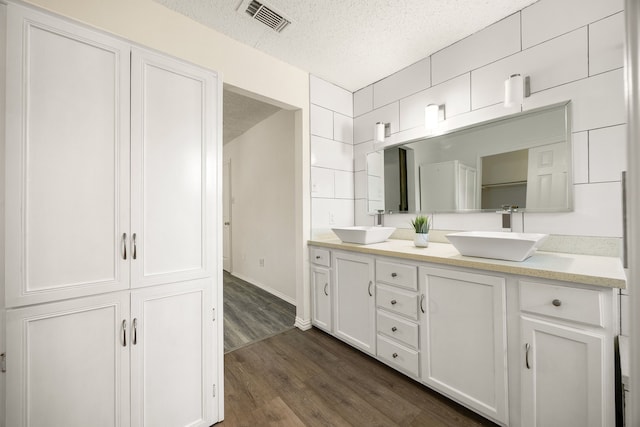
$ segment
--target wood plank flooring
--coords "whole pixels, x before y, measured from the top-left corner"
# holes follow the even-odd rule
[[[225,354],[225,421],[216,425],[221,427],[264,426],[284,427],[293,426],[361,426],[454,427],[491,426],[495,425],[340,341],[314,328],[305,332],[293,329]]]
[[[224,341],[225,353],[246,345],[292,328],[295,321],[296,307],[287,302],[224,271],[223,277],[224,319]]]

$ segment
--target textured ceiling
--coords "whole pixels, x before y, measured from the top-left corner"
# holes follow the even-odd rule
[[[531,4],[535,0],[268,0],[262,1],[293,21],[282,33],[277,33],[249,17],[245,12],[247,0],[154,0],[164,5],[233,38],[353,92],[403,68]]]
[[[260,122],[279,111],[280,108],[233,92],[225,89],[223,93],[223,144],[230,142]]]

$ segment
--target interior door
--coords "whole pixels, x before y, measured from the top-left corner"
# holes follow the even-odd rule
[[[209,426],[218,421],[217,398],[221,393],[213,387],[220,387],[215,378],[214,367],[218,367],[217,356],[218,352],[214,352],[214,323],[211,279],[202,279],[179,284],[145,288],[131,292],[131,424],[136,427]]]
[[[568,205],[568,159],[566,146],[566,142],[562,142],[533,148],[529,149],[526,204],[526,208],[533,209],[550,208]]]
[[[185,63],[138,49],[132,51],[131,124],[132,145],[131,154],[132,168],[131,231],[132,287],[139,287],[180,281],[211,276],[215,258],[212,244],[218,224],[214,223],[216,212],[212,197],[218,192],[215,151],[217,106],[217,86],[215,73]]]
[[[232,272],[232,258],[231,235],[231,211],[232,207],[231,186],[231,161],[229,160],[224,162],[223,167],[223,269],[228,272]]]
[[[129,226],[129,49],[127,43],[9,3],[7,28],[7,84],[6,205],[6,302],[8,306],[37,303],[129,288],[129,265],[124,252]]]

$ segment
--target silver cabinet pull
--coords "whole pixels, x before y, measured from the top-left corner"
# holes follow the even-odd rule
[[[126,260],[127,258],[127,247],[126,249],[127,243],[127,234],[125,233],[123,233],[122,238],[122,247],[123,251],[122,254],[123,260]]]
[[[396,328],[395,326],[391,328],[392,332],[396,332],[397,330],[397,326]]]
[[[555,299],[552,301],[552,305],[554,305],[556,307],[560,307],[562,304],[561,300],[557,299]]]
[[[317,259],[318,259],[318,260],[322,258],[320,257],[322,256],[318,255],[314,258]]]
[[[420,298],[420,309],[422,313],[425,313],[424,303],[425,299],[425,295],[423,293]]]
[[[371,288],[372,288],[373,282],[371,281],[369,281],[368,288],[368,292],[369,296],[373,296]]]
[[[397,304],[397,302],[395,299],[390,301],[391,305],[393,305]]]
[[[123,319],[122,322],[121,326],[122,340],[122,346],[125,347],[127,346],[127,337],[126,333],[127,327],[127,323],[126,319]]]
[[[530,343],[526,343],[525,346],[525,365],[527,369],[531,369],[529,361]]]
[[[392,356],[394,359],[398,357],[398,354],[397,353],[393,353]]]
[[[137,259],[137,246],[136,237],[137,237],[136,233],[133,233],[132,236],[132,248],[133,246],[132,253],[132,259],[135,260]]]
[[[393,272],[392,274],[391,272],[391,277],[395,278],[396,276],[397,278],[397,273]]]
[[[132,345],[136,345],[137,343],[137,318],[134,318],[132,323],[132,327],[133,331],[132,332]]]
[[[324,293],[327,297],[329,295],[328,292],[328,283],[325,283],[324,289]]]

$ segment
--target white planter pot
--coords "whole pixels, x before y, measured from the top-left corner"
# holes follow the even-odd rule
[[[417,247],[428,247],[429,239],[429,234],[420,233],[416,233],[414,237],[414,245]]]

